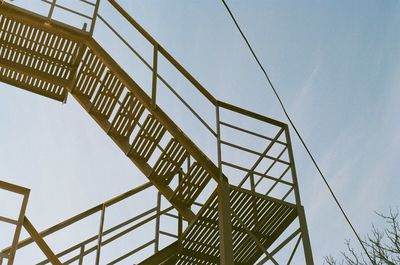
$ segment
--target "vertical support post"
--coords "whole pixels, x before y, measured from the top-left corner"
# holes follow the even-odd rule
[[[53,0],[50,7],[48,15],[48,20],[51,20],[52,16],[53,15],[56,4],[56,1],[58,0]]]
[[[82,245],[80,249],[80,250],[79,265],[83,265],[84,258],[85,246],[86,245]]]
[[[218,104],[216,107],[216,123],[217,141],[217,154],[218,164],[219,174],[219,178],[222,179],[222,157],[221,142],[221,138],[220,119],[220,108]]]
[[[100,2],[100,0],[97,0],[96,3],[93,14],[91,23],[90,28],[90,32],[89,30],[90,35],[93,35],[94,30],[95,26],[98,13]]]
[[[217,187],[218,191],[218,201],[219,223],[219,228],[220,250],[220,265],[229,265],[234,264],[233,250],[232,233],[231,212],[229,192],[230,191],[229,184],[226,180],[221,180]]]
[[[218,189],[218,198],[219,228],[220,250],[220,265],[229,265],[234,264],[233,250],[232,233],[231,212],[230,199],[229,192],[230,194],[230,189],[228,181],[223,178],[222,169],[222,158],[221,143],[220,120],[220,109],[218,105],[216,107],[216,115],[217,137],[218,166],[219,170],[219,181],[217,189]]]
[[[19,214],[18,221],[15,231],[11,249],[9,253],[8,263],[6,264],[11,265],[13,264],[17,248],[17,246],[21,231],[22,227],[24,224],[25,214],[29,197],[30,190],[26,190],[26,192],[23,196],[23,199],[20,212]]]
[[[100,261],[101,247],[102,243],[103,231],[104,227],[104,223],[105,215],[106,206],[103,202],[102,208],[100,220],[99,230],[98,239],[97,247],[96,258],[96,265],[99,265]]]
[[[156,44],[155,46],[154,44],[153,55],[153,64],[152,83],[152,106],[154,110],[156,107],[156,103],[157,85],[157,77],[158,59],[158,44]]]
[[[156,254],[159,250],[159,245],[160,227],[160,219],[161,201],[161,194],[162,193],[158,192],[157,197],[157,201],[156,212],[157,210],[156,217],[155,234],[155,242],[154,251]]]
[[[300,226],[304,252],[306,263],[308,265],[314,265],[311,245],[309,237],[306,219],[303,206],[301,205],[301,201],[299,189],[298,185],[297,174],[295,168],[295,163],[294,158],[288,126],[286,124],[285,129],[285,133],[287,144],[288,153],[290,162],[291,171],[294,188],[297,210]]]
[[[182,243],[183,235],[183,219],[182,215],[178,212],[178,249],[180,249]],[[190,156],[188,156],[187,161],[187,172],[189,172],[190,164]],[[180,171],[179,178],[179,183],[182,183],[183,179],[183,172]]]

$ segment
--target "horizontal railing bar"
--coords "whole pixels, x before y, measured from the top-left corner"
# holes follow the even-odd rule
[[[288,166],[282,173],[278,179],[278,180],[282,180],[282,179],[286,174],[290,168],[290,166]],[[268,192],[265,194],[267,195],[274,189],[278,182],[275,182],[270,188]],[[262,179],[261,177],[254,186],[255,188],[261,183]],[[292,186],[293,188],[293,185]]]
[[[269,123],[282,128],[286,128],[288,126],[284,123],[279,121],[265,116],[233,105],[222,101],[219,101],[218,99],[217,104],[218,106],[222,108],[228,109],[228,110],[239,113],[243,115],[248,116],[261,121]]]
[[[2,216],[0,216],[0,222],[5,222],[10,224],[17,225],[18,223],[18,221],[17,220],[13,220],[13,219]]]
[[[121,34],[117,32],[115,28],[110,25],[99,13],[98,15],[97,15],[102,22],[120,39],[137,57],[152,71],[153,69],[151,65],[141,56],[139,52],[138,52],[123,38]]]
[[[178,94],[175,89],[172,88],[161,76],[157,75],[159,78],[169,89],[192,113],[212,134],[216,137],[217,135],[215,131],[208,125],[194,109]]]
[[[117,230],[122,227],[123,227],[140,219],[148,215],[153,212],[156,212],[157,208],[155,207],[152,208],[132,218],[117,225],[112,228],[109,229],[104,232],[103,235],[104,236]],[[124,232],[123,230],[122,232]]]
[[[170,233],[160,230],[159,233],[160,234],[174,238],[178,239],[178,236],[171,233]]]
[[[104,246],[110,243],[116,239],[126,234],[147,223],[166,212],[170,211],[171,209],[175,209],[172,206],[151,216],[140,222],[121,232],[108,239],[103,241],[100,246]]]
[[[92,17],[82,13],[74,10],[72,9],[56,3],[53,5],[58,8],[62,9],[75,14],[77,15],[91,20],[92,18]],[[48,0],[40,0],[48,4],[54,4]]]
[[[86,250],[82,253],[80,253],[77,255],[62,263],[65,265],[71,264],[72,263],[76,261],[82,257],[84,257],[93,252],[96,250],[97,250],[97,246],[95,246],[91,247],[92,248]],[[36,264],[39,265],[43,265],[41,264]],[[46,264],[45,262],[44,264]]]
[[[132,218],[104,231],[102,235],[105,236],[119,229],[120,228],[140,219],[149,214],[156,211],[158,209],[155,207],[149,210],[138,215]],[[57,254],[57,257],[61,257],[66,255],[98,239],[99,235],[95,235],[61,252]],[[39,265],[48,263],[48,260],[45,260],[38,264]],[[122,233],[128,230],[130,228],[127,228],[127,229],[119,233]],[[118,238],[117,236],[114,240]],[[97,245],[96,248],[97,250]]]
[[[269,159],[288,165],[290,165],[290,163],[286,161],[273,157],[268,155],[264,155],[264,154],[247,148],[243,147],[240,146],[229,142],[224,141],[220,141],[222,145],[223,144],[243,151],[257,155],[258,155],[261,157]]]
[[[142,27],[114,0],[108,0],[111,5],[137,30],[153,45],[158,47],[159,52],[180,72],[207,98],[210,102],[216,105],[217,101],[215,97],[210,94],[189,72],[170,55],[151,35]]]
[[[273,177],[269,175],[263,174],[259,172],[255,171],[252,171],[246,168],[233,164],[228,162],[222,161],[221,164],[227,166],[238,169],[239,170],[259,176],[272,180],[276,182],[281,182],[279,183],[285,184],[290,186],[294,186],[292,185],[294,184],[287,181],[282,180],[278,178]]]
[[[92,6],[96,6],[96,4],[86,0],[78,0],[80,1],[87,4]]]
[[[265,171],[263,174],[263,175],[267,175],[268,173],[273,167],[276,164],[277,160],[273,161]],[[285,147],[277,157],[279,159],[286,150],[287,148],[287,146],[285,146]],[[240,188],[247,179],[248,179],[249,175],[247,175],[242,181],[239,185]],[[281,131],[277,134],[276,138],[279,138],[280,134],[284,131],[283,130],[282,128]],[[257,161],[256,164],[251,168],[255,169],[259,164]],[[262,179],[261,179],[256,183],[255,188],[259,184]],[[287,170],[285,170],[285,173],[284,173],[278,178],[281,179],[284,174],[286,173]],[[264,152],[264,153],[268,151],[270,149],[268,146],[267,148]],[[289,168],[290,168],[290,166],[286,167]]]
[[[153,185],[149,182],[148,182],[144,184],[127,192],[117,196],[109,200],[104,203],[106,206],[107,207],[111,206],[121,201],[134,195],[151,187]]]
[[[64,221],[60,223],[41,232],[40,235],[43,238],[77,222],[97,212],[101,211],[103,203],[96,206],[88,210],[76,215],[75,216]],[[115,200],[116,201],[120,201],[144,190],[152,186],[153,185],[149,182],[129,191],[122,196],[120,195],[108,202]],[[33,242],[33,238],[28,238],[21,241],[17,244],[17,249],[27,246]],[[3,252],[9,251],[10,247],[3,250]]]
[[[170,217],[173,218],[178,219],[180,218],[176,215],[169,213],[165,213],[165,215]]]
[[[189,110],[216,138],[216,133],[192,107],[184,100],[168,82],[158,73],[157,72],[157,76],[160,81],[165,84],[165,85]],[[99,19],[125,44],[139,59],[140,60],[149,68],[149,70],[153,71],[153,67],[145,60],[143,56],[141,56],[139,52],[138,52],[123,38],[121,34],[116,31],[115,28],[110,25],[102,16],[98,14]]]
[[[152,240],[138,247],[131,251],[116,259],[106,264],[108,265],[112,265],[117,263],[142,250],[155,243],[156,241],[154,240]]]
[[[225,122],[220,121],[220,124],[230,128],[234,129],[250,134],[258,137],[261,138],[272,141],[274,140],[273,138],[256,133],[239,127]],[[276,140],[275,142],[283,145],[287,145],[288,144],[282,141]]]
[[[10,255],[10,253],[6,253],[0,252],[0,256],[1,258],[5,258],[8,259]]]
[[[275,160],[270,166],[266,169],[264,173],[265,175],[268,174],[268,173],[275,165],[277,161]],[[290,167],[291,169],[291,165],[288,165],[286,169],[279,178],[280,179],[284,176],[289,169]],[[287,147],[285,147],[282,151],[277,157],[278,159],[284,154],[287,149]]]
[[[18,193],[22,195],[29,194],[30,192],[30,190],[28,189],[17,185],[2,181],[0,181],[0,189],[3,189],[11,192]]]

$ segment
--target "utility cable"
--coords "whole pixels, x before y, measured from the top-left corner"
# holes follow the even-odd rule
[[[372,264],[375,264],[372,259],[355,228],[344,210],[331,187],[326,178],[322,172],[315,159],[311,152],[304,141],[297,128],[290,117],[279,95],[267,73],[265,69],[258,58],[253,49],[247,38],[243,32],[236,19],[230,9],[225,0],[221,0],[224,5],[237,28],[247,45],[254,58],[259,66],[278,100],[281,107],[285,115],[295,132],[312,161],[327,187],[334,200],[339,208],[341,212],[363,249],[365,253],[368,257]]]

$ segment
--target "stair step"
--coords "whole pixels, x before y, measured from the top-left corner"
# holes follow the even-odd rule
[[[111,128],[109,133],[114,136],[117,136],[128,140],[133,131],[145,109],[143,105],[139,101],[139,100],[132,95],[129,91],[125,96],[111,124]]]
[[[45,29],[32,26],[27,24],[18,18],[11,18],[4,14],[0,14],[0,81],[19,86],[24,89],[56,100],[63,101],[66,99],[68,82],[72,75],[72,62],[79,50],[79,43],[64,36],[50,32]]]
[[[253,193],[247,190],[230,185],[230,204],[232,211],[232,219],[233,253],[235,264],[254,264],[263,253],[257,244],[248,233],[248,230],[255,236],[265,249],[268,249],[283,232],[294,220],[297,216],[296,205],[285,202],[263,195]],[[191,225],[187,229],[184,234],[178,262],[179,265],[202,264],[208,260],[207,257],[214,257],[218,258],[208,264],[219,264],[219,227],[218,200],[217,193],[214,192]]]
[[[107,71],[102,82],[100,87],[97,93],[94,98],[92,107],[91,112],[95,113],[109,119],[122,92],[124,88],[124,86],[118,79],[111,71]]]
[[[90,100],[93,96],[97,88],[100,84],[104,74],[106,67],[100,59],[92,50],[87,48],[79,65],[77,74],[78,78],[72,90],[74,93],[86,96]]]
[[[132,144],[129,153],[128,151],[128,156],[137,157],[144,160],[144,161],[148,161],[157,146],[161,140],[166,131],[159,121],[155,119],[153,115],[149,114],[146,118],[137,135]]]
[[[176,174],[179,174],[180,168],[184,161],[188,158],[189,154],[178,141],[174,138],[172,138],[167,145],[160,157],[155,164],[150,178],[154,179],[168,185]]]
[[[211,175],[199,164],[195,161],[191,166],[188,172],[184,176],[184,178],[180,182],[174,193],[174,195],[171,200],[173,201],[177,201],[183,204],[188,206],[192,205],[197,198],[211,179]]]

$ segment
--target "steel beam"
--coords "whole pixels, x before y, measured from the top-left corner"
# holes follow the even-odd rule
[[[234,264],[233,250],[232,233],[231,213],[230,198],[229,194],[230,190],[228,182],[222,180],[218,185],[217,190],[218,188],[218,201],[219,223],[220,250],[220,265],[230,265]]]
[[[27,217],[25,217],[23,223],[24,227],[36,243],[38,246],[50,261],[53,265],[63,265],[54,253],[40,235],[31,223]]]

